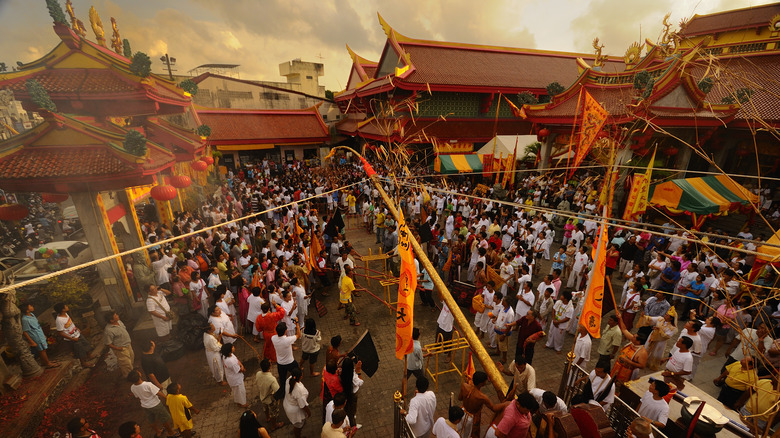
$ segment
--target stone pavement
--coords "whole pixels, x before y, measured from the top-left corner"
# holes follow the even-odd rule
[[[380,357],[379,371],[371,379],[364,374],[365,383],[358,393],[357,421],[363,426],[358,435],[367,436],[389,436],[393,430],[393,393],[401,389],[401,381],[404,374],[403,361],[395,359],[394,321],[386,306],[365,292],[356,301],[361,327],[350,326],[343,318],[343,313],[336,310],[338,296],[333,286],[329,297],[324,298],[323,302],[328,309],[328,314],[319,318],[313,305],[309,310],[309,317],[313,317],[322,333],[323,350],[331,337],[340,334],[344,338],[342,351],[346,351],[366,329],[370,331]],[[174,374],[179,374],[190,383],[183,384],[183,391],[201,411],[194,419],[196,432],[202,437],[218,437],[235,433],[242,410],[232,402],[229,388],[216,386],[206,370],[203,351],[192,352],[178,362]],[[562,353],[544,348],[545,339],[539,340],[533,364],[536,370],[538,387],[557,392],[564,367],[566,352],[572,349],[573,336],[567,335]],[[320,418],[321,407],[320,396],[321,379],[311,377],[306,369],[303,381],[309,392],[309,402],[312,413],[303,430],[303,436],[312,437],[319,436],[322,425]],[[258,368],[258,361],[246,343],[239,341],[236,345],[238,354],[247,369],[245,383],[251,407],[258,414],[261,424],[265,422],[255,389],[253,377]],[[456,404],[461,379],[455,372],[440,377],[437,393],[438,404],[436,416],[446,415],[451,393]],[[705,355],[694,383],[713,394],[716,389],[711,381],[717,374],[725,358]],[[415,326],[421,328],[423,345],[433,342],[438,313],[422,307],[416,298]],[[370,247],[376,253],[375,237],[364,230],[352,228],[353,219],[348,225],[346,236],[360,254],[367,254]],[[282,411],[282,419],[289,424],[270,434],[274,436],[292,436],[292,429]],[[586,369],[591,370],[597,357],[598,340],[593,341],[592,358]],[[373,280],[370,290],[379,297],[384,297],[384,290]],[[411,378],[406,402],[414,395],[414,380]],[[541,261],[539,272],[548,272],[550,261]],[[515,338],[510,339],[509,359],[513,358]],[[493,399],[498,399],[491,385],[484,388]],[[367,286],[365,278],[357,278],[358,286]],[[472,322],[474,317],[466,309],[462,309]],[[324,366],[322,353],[317,368]],[[378,261],[373,263],[372,269],[380,269]],[[621,283],[615,283],[615,289],[620,290]],[[476,369],[481,369],[479,362],[475,360]],[[252,344],[260,351],[261,344]],[[456,363],[460,363],[459,355],[455,356]],[[534,277],[535,284],[542,277]],[[296,357],[300,359],[300,351],[296,351]]]

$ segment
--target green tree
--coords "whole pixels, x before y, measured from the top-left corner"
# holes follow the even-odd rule
[[[135,156],[142,157],[146,155],[147,151],[147,139],[138,131],[133,129],[127,132],[123,145],[124,149],[129,153]]]
[[[136,52],[133,56],[130,66],[130,70],[134,75],[142,77],[148,77],[151,73],[151,60],[149,56],[142,52]]]
[[[56,112],[57,108],[44,87],[35,79],[28,79],[25,83],[27,90],[32,102],[36,104],[38,108],[52,112]]]
[[[46,0],[46,4],[51,17],[55,23],[63,24],[67,25],[67,19],[61,7],[61,6],[57,0]]]
[[[192,95],[196,95],[198,91],[198,85],[193,81],[189,79],[182,81],[179,85],[182,89]]]
[[[334,92],[330,90],[326,90],[325,93],[325,98],[329,100],[333,100],[334,98]]]

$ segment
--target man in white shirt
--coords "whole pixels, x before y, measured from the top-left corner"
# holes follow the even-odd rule
[[[501,308],[494,312],[493,318],[494,322],[494,330],[496,334],[498,352],[501,356],[503,362],[507,362],[508,339],[511,332],[510,324],[512,324],[516,321],[514,312],[509,303],[508,299],[499,292],[495,292],[494,299],[499,296],[501,300]]]
[[[528,392],[536,399],[539,404],[539,413],[543,414],[555,412],[560,412],[564,413],[569,412],[565,402],[560,398],[556,396],[553,392],[544,390],[539,388],[533,388]]]
[[[531,282],[524,282],[521,289],[516,296],[518,301],[517,302],[515,310],[515,316],[517,320],[527,315],[529,310],[532,309],[535,301],[535,296],[531,289]]]
[[[555,349],[556,352],[560,352],[563,346],[564,339],[564,335],[569,326],[570,321],[573,316],[574,309],[570,299],[572,295],[570,291],[563,291],[560,295],[561,299],[553,305],[552,324],[549,330],[549,336],[545,347]]]
[[[591,338],[585,326],[580,324],[578,328],[578,334],[575,341],[574,352],[575,357],[574,359],[574,363],[583,368],[585,368],[590,359],[592,343]]]
[[[584,246],[580,246],[574,257],[574,261],[570,275],[567,283],[567,287],[579,290],[581,283],[589,262],[589,257]]]
[[[55,322],[57,332],[65,339],[66,344],[70,345],[74,354],[80,361],[82,367],[87,368],[94,368],[94,364],[91,365],[87,362],[95,357],[91,354],[92,347],[89,342],[81,335],[80,331],[75,325],[71,318],[68,314],[69,308],[65,303],[56,303],[53,308],[57,315]]]
[[[150,285],[146,302],[146,306],[147,310],[151,316],[157,336],[162,340],[167,339],[172,329],[172,320],[173,314],[170,305],[167,301],[166,297],[172,293],[168,290],[160,288],[154,285]]]
[[[280,382],[286,382],[287,375],[293,368],[297,368],[298,364],[293,355],[292,345],[301,337],[300,328],[295,320],[295,336],[286,336],[287,326],[283,321],[276,325],[276,335],[271,337],[271,342],[273,343],[276,353],[277,369]],[[280,391],[284,388],[282,387]]]
[[[678,389],[684,388],[684,382],[685,376],[689,375],[692,371],[693,359],[691,352],[688,350],[693,346],[693,342],[688,336],[682,336],[675,345],[679,350],[673,353],[666,364],[666,370],[661,375],[665,377],[669,377],[671,381],[677,385]]]
[[[456,406],[450,406],[448,412],[448,416],[446,419],[443,417],[439,417],[434,424],[432,429],[431,436],[435,436],[437,438],[460,438],[459,431],[459,426],[465,414],[462,407]]]
[[[174,431],[172,427],[172,419],[168,410],[164,402],[166,398],[161,389],[151,382],[143,380],[138,370],[133,370],[128,374],[127,379],[132,385],[130,389],[133,395],[139,399],[141,406],[147,415],[147,419],[151,422],[156,436],[161,436],[163,427],[169,436],[174,436]]]
[[[669,408],[669,404],[662,398],[669,393],[669,386],[664,382],[660,380],[651,380],[649,388],[640,401],[640,405],[637,409],[639,415],[648,419],[659,429],[665,428],[668,420]]]
[[[427,378],[424,377],[416,380],[416,387],[415,396],[410,400],[408,413],[402,409],[401,414],[406,416],[406,420],[416,438],[425,438],[429,436],[433,425],[436,406],[436,396],[434,392],[428,390],[429,382]]]
[[[690,348],[690,352],[693,359],[691,374],[684,376],[684,379],[689,381],[693,379],[694,375],[693,373],[697,366],[697,362],[701,359],[702,347],[701,339],[698,333],[702,325],[699,321],[689,320],[685,325],[679,337],[680,340],[684,336],[689,338],[694,342]],[[679,350],[676,344],[672,348],[670,352],[672,355]]]

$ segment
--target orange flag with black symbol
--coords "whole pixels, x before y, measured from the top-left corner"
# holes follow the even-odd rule
[[[600,229],[597,249],[594,258],[593,272],[587,289],[587,293],[581,315],[579,323],[585,326],[589,334],[595,338],[600,338],[600,331],[604,293],[606,269],[606,256],[608,239],[606,223],[602,222]]]
[[[317,263],[317,259],[322,249],[318,238],[312,229],[311,235],[311,239],[309,249],[309,253],[308,262],[311,270],[320,271],[320,269]]]
[[[579,135],[579,140],[572,168],[569,172],[571,176],[588,154],[594,141],[607,120],[608,114],[606,110],[586,91],[584,94],[584,98],[582,114],[582,118]]]
[[[411,236],[402,211],[399,209],[398,245],[397,249],[401,259],[401,264],[396,315],[396,344],[395,355],[399,360],[413,351],[413,341],[412,337],[413,323],[413,311],[415,291],[417,286],[417,275],[410,240]]]

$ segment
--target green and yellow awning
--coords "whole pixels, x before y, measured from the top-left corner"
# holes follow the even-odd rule
[[[649,195],[650,199],[649,204],[658,207],[664,208],[670,212],[676,214],[680,213],[693,214],[700,216],[709,215],[719,215],[726,214],[731,211],[735,211],[745,206],[758,201],[758,196],[724,175],[711,176],[673,180],[650,187]]]
[[[446,174],[482,172],[483,168],[482,160],[482,156],[477,154],[460,154],[456,155],[441,155],[437,156],[434,165],[434,170],[439,173]]]

